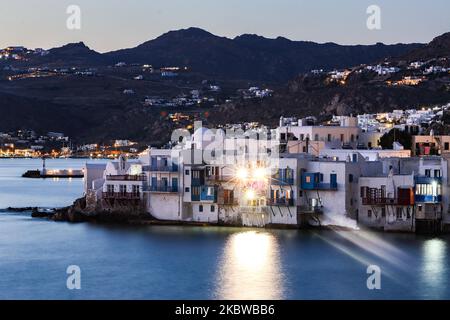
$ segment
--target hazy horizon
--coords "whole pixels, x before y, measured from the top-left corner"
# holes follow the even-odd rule
[[[231,38],[244,34],[255,34],[268,38],[284,37],[294,41],[311,41],[319,43],[333,42],[341,45],[374,44],[380,42],[385,44],[408,43],[427,43],[437,36],[450,31],[450,0],[435,0],[427,2],[420,0],[399,0],[394,2],[386,0],[344,0],[339,3],[320,0],[313,3],[302,0],[251,0],[244,2],[237,0],[224,1],[214,0],[206,2],[201,0],[155,0],[151,1],[133,0],[124,1],[116,0],[99,0],[94,2],[86,0],[69,1],[65,0],[18,0],[11,2],[1,0],[4,8],[0,12],[0,47],[22,45],[31,48],[41,47],[46,49],[82,41],[93,50],[104,52],[133,47],[170,31],[195,27],[203,29],[216,35]],[[70,30],[66,28],[67,6],[75,4],[81,8],[82,26],[80,30]],[[366,26],[367,14],[365,9],[374,3],[381,8],[381,30],[369,30]]]

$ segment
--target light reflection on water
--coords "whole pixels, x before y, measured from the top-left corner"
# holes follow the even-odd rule
[[[267,232],[249,231],[245,231],[231,235],[225,244],[222,257],[220,261],[220,268],[218,273],[216,298],[221,299],[262,299],[271,300],[284,298],[284,293],[283,274],[280,265],[279,245],[276,237],[272,234]]]
[[[423,262],[421,268],[421,276],[426,288],[426,295],[432,298],[440,298],[444,292],[444,288],[443,284],[449,281],[445,276],[448,272],[449,267],[447,264],[448,256],[447,258],[448,249],[447,242],[438,238],[425,241],[422,248],[423,252]]]

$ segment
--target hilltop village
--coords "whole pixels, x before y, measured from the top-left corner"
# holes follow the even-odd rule
[[[106,164],[86,164],[84,185],[85,198],[72,209],[86,215],[139,216],[158,223],[202,224],[281,228],[318,227],[323,226],[364,227],[397,232],[450,232],[450,197],[448,176],[450,153],[450,136],[436,134],[429,126],[432,121],[440,123],[450,106],[446,105],[439,108],[423,110],[400,110],[384,114],[334,117],[328,124],[315,124],[313,117],[300,119],[280,117],[279,126],[272,129],[252,123],[224,126],[218,129],[209,129],[197,124],[191,134],[187,129],[174,133],[171,144],[166,148],[159,149],[150,147],[139,155],[138,159],[130,160],[124,155]],[[400,136],[410,139],[401,143]],[[380,148],[390,142],[390,148]]]

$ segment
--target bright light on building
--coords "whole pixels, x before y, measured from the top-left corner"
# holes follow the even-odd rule
[[[239,168],[236,175],[239,180],[246,180],[248,177],[248,170],[245,168]]]
[[[437,193],[437,189],[438,185],[436,181],[433,181],[432,184],[432,190],[433,196],[437,196],[438,195]]]
[[[264,168],[256,168],[253,172],[253,177],[254,179],[259,181],[264,180],[267,178],[267,170]]]
[[[245,192],[245,198],[250,201],[254,200],[256,198],[256,194],[254,190],[250,189]]]

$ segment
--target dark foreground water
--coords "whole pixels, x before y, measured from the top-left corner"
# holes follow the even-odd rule
[[[0,216],[0,298],[7,299],[268,299],[450,299],[450,237],[430,238],[411,235],[382,234],[363,231],[345,232],[268,231],[255,229],[178,227],[127,227],[58,223],[30,218],[28,214],[2,212]],[[37,205],[50,207],[67,205],[82,193],[82,180],[27,180],[18,178],[24,169],[39,167],[39,160],[0,160],[0,207]],[[81,268],[81,290],[68,291],[66,268],[74,264]],[[367,290],[367,270],[369,264],[381,267],[381,290]],[[80,168],[83,162],[78,160],[58,160],[50,164],[56,167]]]

